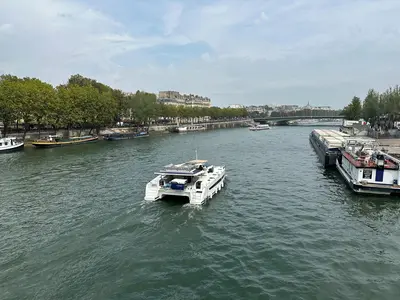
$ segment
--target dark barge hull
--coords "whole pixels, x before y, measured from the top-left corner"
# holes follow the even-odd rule
[[[324,168],[335,168],[336,166],[336,160],[341,154],[340,150],[339,149],[335,150],[331,150],[327,149],[325,145],[322,143],[311,133],[309,137],[310,142],[318,156],[318,157]]]
[[[126,140],[131,139],[146,137],[150,136],[149,135],[148,133],[144,134],[139,134],[141,133],[136,134],[137,133],[133,134],[129,134],[111,135],[104,135],[103,140],[110,141]]]

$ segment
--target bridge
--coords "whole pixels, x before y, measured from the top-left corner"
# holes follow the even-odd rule
[[[262,123],[274,121],[275,122],[285,122],[293,120],[315,119],[344,119],[344,116],[280,116],[278,117],[271,117],[257,118],[253,118],[254,122]]]

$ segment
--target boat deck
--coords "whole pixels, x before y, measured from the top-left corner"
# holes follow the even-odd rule
[[[324,144],[327,149],[337,149],[342,146],[342,144],[349,135],[336,130],[332,130],[314,129],[311,134],[313,134],[320,142],[320,143]]]
[[[352,164],[356,167],[359,168],[375,168],[377,167],[376,163],[375,163],[372,161],[365,162],[364,160],[360,160],[356,159],[350,154],[347,152],[343,152],[342,155]],[[385,159],[385,162],[384,169],[398,170],[398,165],[395,163],[387,159]]]

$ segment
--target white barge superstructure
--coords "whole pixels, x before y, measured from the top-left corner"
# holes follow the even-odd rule
[[[399,170],[400,160],[397,159],[379,150],[375,141],[348,139],[344,144],[341,150],[341,155],[337,159],[336,165],[338,170],[352,190],[357,193],[372,194],[391,195],[395,194],[400,195],[400,185],[399,187],[400,174]]]
[[[156,201],[161,199],[166,196],[171,196],[188,197],[190,204],[202,204],[213,197],[214,195],[224,187],[224,182],[226,175],[224,166],[215,166],[208,164],[206,160],[200,160],[196,159],[185,163],[175,165],[171,163],[158,172],[154,172],[157,176],[146,185],[145,197],[144,199],[148,201]]]

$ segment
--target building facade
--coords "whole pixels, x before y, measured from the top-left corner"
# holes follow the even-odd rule
[[[158,101],[161,103],[168,105],[182,105],[190,107],[211,107],[211,100],[210,98],[192,94],[182,94],[176,91],[160,91],[158,95]]]
[[[244,105],[238,104],[231,104],[233,105],[229,105],[228,108],[230,108],[237,109],[244,108]]]

